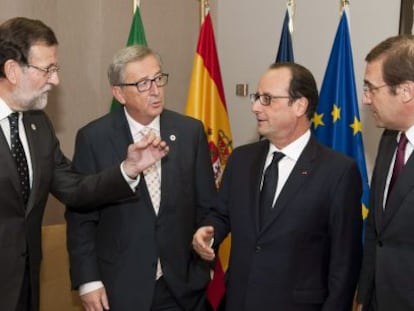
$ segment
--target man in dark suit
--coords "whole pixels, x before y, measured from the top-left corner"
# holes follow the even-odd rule
[[[236,148],[229,159],[220,188],[217,208],[209,215],[193,237],[193,246],[203,259],[211,260],[215,257],[214,249],[231,231],[232,241],[229,267],[227,272],[226,311],[256,310],[265,311],[281,310],[286,311],[350,311],[360,266],[361,249],[361,179],[356,163],[349,158],[319,144],[310,133],[310,120],[314,113],[318,99],[317,87],[312,74],[305,68],[297,64],[282,63],[272,65],[260,80],[256,93],[251,95],[252,111],[256,115],[258,131],[264,140]],[[275,182],[269,187],[269,177],[273,175]]]
[[[383,134],[379,146],[371,183],[370,210],[366,227],[363,260],[357,298],[359,310],[368,310],[383,311],[394,310],[403,311],[414,310],[414,199],[413,195],[414,187],[414,161],[412,153],[414,146],[414,36],[408,35],[388,38],[373,48],[366,57],[367,62],[364,79],[364,92],[363,103],[371,108],[377,126],[386,129]]]
[[[202,218],[215,203],[216,195],[214,180],[206,138],[202,123],[164,108],[164,87],[168,81],[168,74],[163,72],[159,55],[148,48],[136,45],[122,49],[114,57],[108,73],[113,95],[124,107],[89,124],[78,132],[73,165],[81,172],[93,173],[111,166],[123,158],[125,148],[134,141],[140,140],[142,131],[152,131],[167,141],[170,149],[168,156],[155,166],[157,181],[151,180],[149,171],[141,175],[137,187],[138,197],[115,204],[104,205],[90,213],[78,213],[68,209],[66,213],[72,284],[75,289],[79,289],[81,299],[86,310],[157,310],[205,310],[205,289],[209,279],[209,266],[192,251],[191,243],[192,237]],[[156,182],[155,195],[151,190],[151,185]]]
[[[84,177],[71,171],[71,162],[62,154],[51,122],[42,110],[47,105],[47,93],[59,83],[57,59],[57,40],[52,30],[40,21],[23,18],[13,18],[0,25],[0,190],[0,311],[37,311],[39,307],[39,275],[41,256],[41,227],[43,214],[49,192],[65,203],[78,208],[88,208],[111,201],[135,196],[133,189],[128,183],[133,183],[138,174],[165,154],[165,143],[154,136],[147,136],[144,142],[130,146],[127,159],[120,165],[122,160],[99,175]]]

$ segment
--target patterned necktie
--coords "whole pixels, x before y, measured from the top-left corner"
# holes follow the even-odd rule
[[[11,154],[15,161],[21,187],[21,191],[25,204],[27,203],[30,192],[30,187],[29,174],[27,160],[24,150],[23,146],[19,137],[19,122],[18,124],[19,112],[14,112],[8,116],[9,121],[10,125],[10,130]]]
[[[148,168],[144,170],[143,174],[144,174],[145,181],[150,195],[152,204],[155,212],[158,215],[160,205],[161,195],[161,180],[158,171],[158,167],[159,161]],[[146,127],[140,132],[143,137],[152,131],[154,132],[155,130]]]
[[[266,169],[264,174],[263,183],[260,195],[260,222],[261,226],[262,226],[270,213],[272,211],[274,198],[277,186],[278,178],[278,163],[284,156],[284,154],[280,152],[274,152],[272,161],[270,165]]]
[[[408,140],[405,134],[405,133],[402,132],[398,143],[396,155],[392,175],[388,189],[387,198],[387,202],[395,183],[399,176],[405,163],[405,151]]]

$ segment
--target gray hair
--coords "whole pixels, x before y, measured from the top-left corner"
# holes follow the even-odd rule
[[[110,85],[113,86],[124,82],[124,72],[126,65],[132,62],[140,61],[149,56],[154,56],[157,60],[161,70],[162,64],[160,55],[146,46],[138,45],[133,45],[122,49],[116,52],[108,69],[107,73]]]

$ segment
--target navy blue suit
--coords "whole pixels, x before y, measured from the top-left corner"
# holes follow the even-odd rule
[[[15,311],[20,292],[27,262],[29,264],[32,296],[32,310],[37,311],[39,307],[39,284],[40,264],[42,256],[41,243],[41,227],[45,206],[50,193],[66,204],[89,209],[95,205],[125,197],[131,197],[135,196],[121,174],[119,166],[121,162],[116,163],[100,175],[83,177],[71,171],[71,162],[62,153],[53,126],[44,111],[28,111],[23,114],[23,121],[27,138],[33,171],[33,181],[29,199],[25,207],[21,192],[16,168],[6,139],[0,130],[0,233],[0,311]]]
[[[311,137],[286,182],[276,202],[274,209],[263,225],[259,227],[259,199],[261,179],[269,144],[267,140],[236,148],[231,155],[226,168],[219,193],[218,207],[203,224],[215,227],[215,244],[220,243],[230,231],[232,239],[230,260],[227,281],[226,311],[248,311],[252,310],[269,311],[279,310],[288,311],[350,311],[360,267],[361,253],[361,229],[362,223],[360,198],[362,192],[361,179],[356,163],[350,159],[321,145]]]
[[[380,141],[371,184],[370,209],[366,229],[363,261],[358,293],[358,302],[364,304],[364,310],[377,310],[382,311],[394,310],[403,311],[414,310],[414,221],[414,158],[412,154],[408,159],[388,198],[386,209],[383,209],[385,197],[386,180],[393,156],[397,146],[397,131],[385,130]]]
[[[107,292],[111,310],[150,310],[155,283],[156,261],[160,258],[165,280],[180,306],[185,310],[195,310],[204,303],[205,289],[209,279],[209,267],[194,254],[191,244],[192,237],[201,220],[215,203],[216,191],[206,136],[201,122],[165,109],[160,117],[161,138],[166,141],[170,148],[168,155],[161,161],[161,201],[158,215],[155,214],[143,177],[137,187],[137,196],[129,200],[120,201],[116,204],[105,205],[90,213],[78,213],[68,210],[66,215],[68,226],[68,244],[70,259],[72,284],[74,288],[91,281],[102,280]],[[75,168],[84,173],[98,172],[118,162],[125,157],[126,146],[132,142],[131,134],[123,109],[96,120],[80,130],[77,135],[74,162]]]

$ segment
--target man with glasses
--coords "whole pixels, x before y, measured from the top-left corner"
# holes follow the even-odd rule
[[[46,114],[42,111],[46,106],[49,91],[59,84],[57,57],[58,42],[53,31],[41,21],[18,17],[11,19],[0,25],[0,202],[0,311],[37,311],[39,307],[39,272],[42,255],[41,248],[41,229],[42,219],[49,192],[63,202],[77,208],[86,209],[109,202],[135,197],[133,185],[140,172],[149,167],[168,152],[166,145],[153,135],[147,135],[145,141],[126,147],[122,150],[124,158],[100,174],[89,176],[79,175],[72,170],[70,161],[62,154],[54,129]]]
[[[260,79],[256,93],[251,95],[252,109],[257,121],[257,130],[264,140],[236,148],[232,153],[226,167],[219,193],[217,206],[205,220],[194,236],[193,247],[201,257],[207,260],[215,259],[214,250],[230,231],[232,239],[229,268],[227,274],[226,311],[258,310],[263,311],[283,310],[288,311],[320,311],[325,310],[350,311],[360,267],[361,253],[361,230],[362,222],[360,198],[362,193],[361,179],[357,165],[353,160],[318,143],[310,132],[311,118],[315,111],[318,100],[318,93],[315,81],[311,73],[301,65],[290,63],[278,63],[271,66]]]
[[[414,145],[414,37],[410,35],[390,37],[380,43],[371,50],[366,57],[366,62],[363,103],[371,108],[377,127],[385,128],[379,146],[371,183],[370,210],[366,227],[363,260],[357,298],[359,305],[357,310],[373,310],[380,311],[396,310],[403,311],[414,310],[414,182],[414,160],[412,156]]]
[[[69,207],[66,213],[68,229],[68,247],[70,258],[72,287],[78,289],[85,310],[101,310],[105,309],[128,311],[144,310],[195,311],[205,309],[205,291],[209,278],[209,265],[192,252],[191,243],[192,237],[201,220],[215,203],[216,193],[206,136],[201,122],[164,108],[164,95],[169,76],[163,70],[159,55],[147,47],[136,45],[121,50],[116,53],[107,72],[113,95],[123,107],[91,123],[80,130],[77,135],[74,159],[74,165],[80,172],[89,173],[99,171],[118,162],[128,144],[142,139],[143,133],[150,131],[163,138],[169,145],[169,154],[149,170],[140,175],[137,187],[138,197],[112,205],[104,205],[91,213],[77,213]]]

